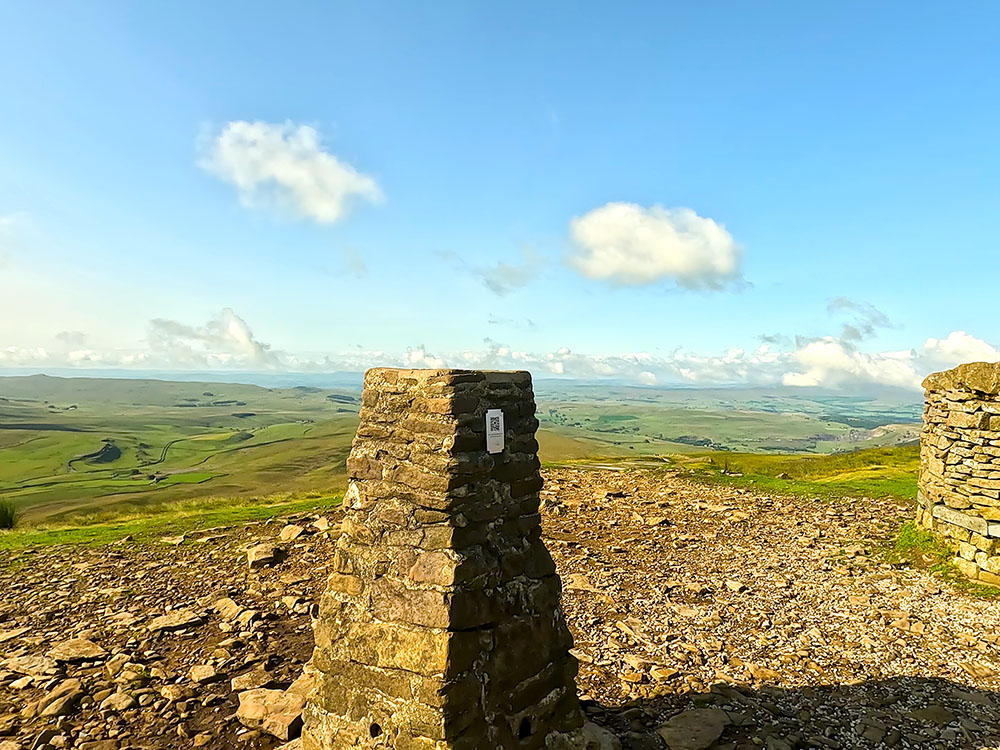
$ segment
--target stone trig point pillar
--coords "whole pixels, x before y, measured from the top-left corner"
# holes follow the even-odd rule
[[[955,564],[968,576],[993,585],[1000,585],[1000,363],[969,363],[945,372],[934,373],[924,380],[925,396],[924,420],[921,436],[921,454],[918,499],[918,522],[951,540],[957,554]]]
[[[575,687],[576,661],[568,652],[572,642],[560,608],[560,583],[551,558],[540,539],[539,492],[542,484],[537,456],[535,406],[529,372],[373,369],[366,373],[360,423],[348,463],[350,482],[344,501],[346,515],[316,627],[315,665],[320,675],[305,712],[303,750],[340,750],[344,748],[394,748],[398,750],[482,750],[586,747]]]

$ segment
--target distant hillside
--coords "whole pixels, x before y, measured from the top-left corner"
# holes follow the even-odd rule
[[[0,497],[15,500],[29,521],[188,498],[249,496],[280,492],[337,491],[345,484],[345,466],[360,404],[360,376],[355,387],[322,387],[318,376],[299,383],[289,374],[274,377],[292,380],[286,388],[192,380],[31,376],[0,377]],[[585,458],[689,454],[710,450],[756,452],[836,453],[856,448],[903,444],[916,438],[919,405],[898,395],[849,396],[792,389],[661,389],[542,380],[536,384],[542,460],[549,463]]]

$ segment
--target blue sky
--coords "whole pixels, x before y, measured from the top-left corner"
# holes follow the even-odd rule
[[[372,364],[528,367],[550,375],[618,377],[644,383],[916,384],[924,372],[969,359],[1000,359],[995,277],[1000,227],[997,5],[972,2],[951,10],[915,3],[291,3],[0,3],[0,366],[354,370]]]

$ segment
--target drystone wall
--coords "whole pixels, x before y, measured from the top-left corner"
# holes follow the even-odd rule
[[[968,577],[1000,586],[1000,364],[972,363],[948,371],[931,374],[924,382],[925,404],[921,441],[921,455],[918,500],[918,522],[948,539],[957,552],[955,563]]]
[[[528,372],[375,369],[366,373],[360,424],[348,462],[350,481],[344,504],[346,516],[316,627],[315,663],[319,679],[305,711],[304,750],[385,747],[399,750],[589,748],[575,687],[576,661],[569,653],[572,641],[560,608],[560,580],[540,537],[539,494],[542,484],[537,456],[535,405]]]

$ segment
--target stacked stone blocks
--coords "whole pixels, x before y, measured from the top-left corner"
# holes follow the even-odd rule
[[[955,563],[967,577],[1000,586],[1000,363],[970,363],[945,372],[934,373],[924,381],[925,403],[921,442],[920,476],[918,498],[918,523],[949,540],[956,552]]]
[[[348,462],[350,481],[344,504],[346,515],[316,627],[315,665],[320,676],[305,712],[304,750],[383,747],[399,750],[584,748],[579,732],[583,721],[575,690],[576,660],[568,653],[572,642],[560,608],[560,583],[552,560],[541,540],[535,406],[529,373],[375,369],[366,373],[360,424]],[[486,453],[486,409],[503,409],[506,445],[502,453]]]

